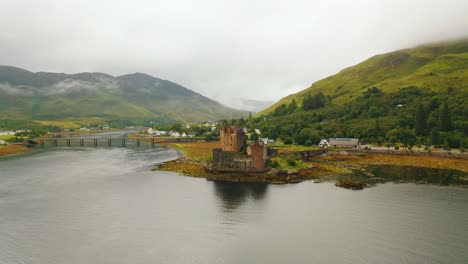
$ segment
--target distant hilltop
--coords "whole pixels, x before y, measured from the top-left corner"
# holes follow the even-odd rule
[[[215,120],[247,116],[247,112],[230,108],[173,82],[157,78],[146,74],[136,73],[116,77],[103,73],[84,73],[72,74],[40,72],[36,73],[10,66],[0,66],[0,119],[22,120],[35,119],[45,120],[86,117],[99,117],[111,119],[150,120],[160,124],[175,122],[197,122],[207,120]]]
[[[306,89],[286,97],[257,114],[255,126],[260,128],[265,135],[271,138],[281,138],[290,142],[314,145],[324,138],[357,138],[363,141],[381,144],[426,145],[443,146],[447,148],[468,148],[468,39],[455,41],[433,43],[374,56],[354,66],[344,69],[338,73],[316,82]]]

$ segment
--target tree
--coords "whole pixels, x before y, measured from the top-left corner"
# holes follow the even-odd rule
[[[374,127],[376,136],[377,135],[381,135],[382,131],[382,128],[381,127],[379,118],[378,117],[375,121],[375,125]]]
[[[324,97],[322,93],[319,93],[313,96],[309,94],[303,99],[303,101],[302,108],[307,111],[308,110],[312,110],[320,108],[324,106]]]
[[[441,112],[440,115],[440,130],[446,132],[450,130],[451,128],[451,120],[450,116],[447,102],[445,102],[442,106]]]
[[[213,141],[214,138],[213,138],[212,134],[208,134],[205,138],[205,140],[209,142],[212,141]]]
[[[373,118],[377,118],[381,116],[382,114],[382,109],[381,111],[380,107],[376,106],[371,106],[368,111],[368,117]]]
[[[250,140],[255,141],[257,141],[259,139],[259,135],[258,134],[254,132],[254,134],[253,132],[250,136]]]
[[[284,104],[281,105],[275,108],[274,113],[273,111],[273,116],[281,116],[287,114],[288,110],[286,105]]]
[[[288,106],[287,112],[289,113],[293,113],[296,109],[297,108],[297,104],[294,98],[291,103]]]
[[[414,125],[415,129],[415,134],[419,136],[422,136],[426,134],[427,115],[423,105],[422,103],[419,103],[416,109],[415,114],[415,121]]]
[[[312,99],[310,94],[309,94],[303,99],[303,103],[302,106],[303,110],[310,110],[312,109],[311,105]]]

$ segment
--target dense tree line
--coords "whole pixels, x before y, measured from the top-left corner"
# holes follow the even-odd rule
[[[307,111],[308,110],[312,110],[320,108],[324,106],[324,97],[322,93],[318,93],[318,94],[312,96],[311,94],[308,94],[303,100],[302,108]]]
[[[405,87],[394,93],[385,93],[376,87],[372,87],[347,104],[327,106],[328,99],[322,94],[310,95],[305,96],[300,107],[294,99],[289,105],[283,104],[276,108],[274,112],[268,115],[245,119],[232,120],[232,124],[238,124],[252,129],[257,128],[262,131],[262,137],[268,137],[298,144],[307,145],[317,145],[321,138],[338,137],[347,137],[358,138],[362,141],[388,146],[398,144],[410,146],[417,145],[434,145],[438,147],[453,148],[466,148],[468,144],[467,136],[468,132],[468,106],[466,96],[449,96],[445,93],[436,93],[423,90],[416,87]]]

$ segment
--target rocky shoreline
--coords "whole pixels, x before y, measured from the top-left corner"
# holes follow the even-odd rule
[[[183,175],[201,178],[205,178],[208,180],[215,180],[235,182],[248,182],[280,184],[297,183],[308,180],[318,179],[318,174],[313,173],[314,171],[319,172],[319,168],[310,168],[298,170],[288,169],[290,170],[278,170],[273,168],[263,171],[220,170],[211,168],[207,163],[203,162],[193,161],[186,157],[182,157],[175,160],[165,162],[157,165],[153,170],[168,171],[176,172]]]
[[[7,144],[9,145],[0,146],[0,157],[2,157],[18,155],[30,152],[33,150],[22,144]]]
[[[182,175],[213,180],[236,182],[256,182],[276,184],[284,184],[297,183],[309,180],[316,180],[313,182],[335,181],[337,186],[357,190],[372,186],[378,183],[391,182],[412,182],[420,184],[436,184],[447,185],[468,186],[468,162],[466,157],[446,157],[411,154],[407,155],[387,153],[376,153],[337,151],[332,151],[318,156],[302,157],[306,167],[294,169],[283,169],[269,168],[263,171],[246,171],[227,169],[214,169],[210,167],[210,162],[203,158],[186,156],[179,146],[167,145],[169,147],[176,147],[184,156],[174,160],[159,164],[152,170],[171,171],[176,172]],[[438,181],[430,182],[432,180],[407,177],[399,180],[383,178],[370,172],[370,167],[391,166],[406,169],[403,174],[411,174],[410,170],[417,170],[419,175],[421,170],[432,170],[447,171],[456,181],[449,182],[445,179]],[[201,141],[197,147],[204,146]]]

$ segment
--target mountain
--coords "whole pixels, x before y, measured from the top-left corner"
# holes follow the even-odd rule
[[[276,102],[272,101],[266,101],[254,99],[250,99],[235,97],[223,98],[225,97],[214,97],[215,100],[220,102],[227,106],[232,107],[236,109],[241,109],[255,113],[256,113],[274,104]]]
[[[256,125],[263,128],[267,135],[283,137],[294,137],[301,133],[302,129],[307,128],[309,137],[314,144],[319,137],[357,137],[369,141],[400,141],[408,137],[419,140],[427,140],[433,136],[434,142],[444,141],[444,136],[458,142],[450,145],[458,145],[467,144],[468,124],[468,39],[428,44],[374,56],[354,66],[345,69],[334,75],[316,82],[303,91],[288,96],[257,114],[257,117],[269,117],[268,122],[260,122]],[[438,135],[443,137],[435,140]]]
[[[371,87],[377,87],[384,93],[394,93],[405,87],[414,87],[423,91],[443,92],[450,87],[461,92],[468,87],[468,39],[463,41],[434,43],[374,56],[363,62],[343,70],[337,74],[318,81],[305,90],[288,96],[261,112],[260,114],[265,114],[273,112],[275,108],[283,104],[290,104],[294,98],[299,103],[308,95],[321,93],[328,98],[328,105],[339,105],[354,101],[356,97],[364,93]]]
[[[73,74],[38,72],[34,73],[19,68],[8,66],[0,66],[0,119],[24,119],[57,119],[87,117],[100,117],[108,119],[143,120],[151,120],[157,123],[168,123],[176,121],[189,122],[220,119],[244,116],[246,112],[226,107],[216,102],[175,83],[140,73],[130,74],[116,77],[103,73],[83,73]]]

